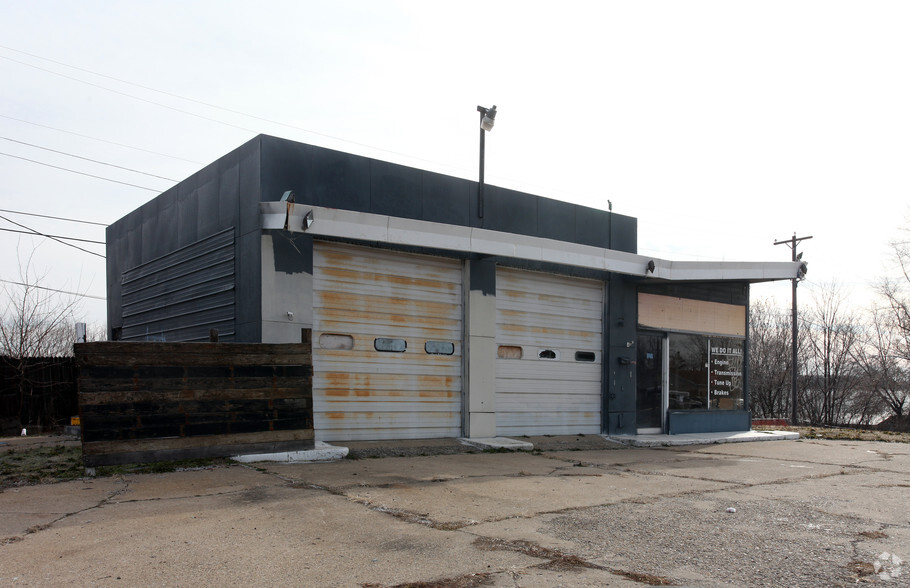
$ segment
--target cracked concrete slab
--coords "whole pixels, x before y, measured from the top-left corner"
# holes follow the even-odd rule
[[[910,444],[855,441],[805,440],[761,444],[761,448],[756,444],[719,445],[700,448],[698,452],[707,455],[732,455],[803,462],[822,463],[849,466],[871,466],[894,471],[910,471]]]
[[[465,454],[356,460],[345,460],[333,463],[317,464],[257,464],[263,469],[295,480],[329,488],[344,488],[361,485],[412,484],[422,482],[435,482],[454,479],[501,475],[505,472],[512,472],[515,476],[525,472],[537,475],[546,475],[558,466],[537,456],[525,453],[509,454]]]
[[[254,496],[206,495],[171,499],[166,503],[148,500],[119,503],[73,517],[64,523],[4,547],[0,573],[0,583],[8,583],[14,575],[19,583],[151,585],[176,585],[193,578],[208,585],[359,585],[363,583],[397,584],[478,573],[477,559],[482,556],[484,572],[518,571],[542,563],[541,559],[513,552],[482,552],[472,545],[472,536],[436,530],[395,519],[340,497],[306,489],[266,486]],[[40,565],[35,560],[35,553],[42,553]]]
[[[231,467],[203,468],[196,470],[188,470],[158,474],[133,474],[123,477],[128,486],[120,500],[131,500],[165,499],[233,493],[260,486],[272,486],[284,484],[280,479],[263,475],[255,470],[240,466]]]
[[[910,470],[901,474],[889,472],[879,472],[873,477],[864,472],[852,472],[820,479],[807,479],[784,484],[745,490],[745,492],[758,495],[766,499],[780,499],[806,503],[819,510],[830,513],[862,517],[871,523],[884,524],[898,523],[910,525]]]
[[[80,480],[51,485],[25,486],[0,490],[0,540],[11,537],[20,536],[29,529],[46,525],[72,513],[96,506],[124,488],[123,483],[114,478]],[[65,496],[65,500],[61,500],[61,496]]]
[[[555,516],[542,528],[542,532],[573,543],[575,553],[592,562],[613,568],[632,569],[655,575],[673,577],[677,582],[703,586],[838,585],[848,577],[842,565],[852,559],[854,552],[852,544],[859,520],[820,513],[794,503],[739,499],[737,513],[726,512],[736,491],[705,495],[701,498],[671,497],[655,503],[611,505]]]
[[[707,455],[696,451],[681,452],[664,449],[644,449],[640,450],[602,452],[572,452],[572,457],[582,463],[601,469],[656,475],[677,476],[735,484],[762,484],[790,479],[797,479],[809,476],[821,476],[839,473],[842,468],[836,465],[814,463],[806,460],[798,462],[785,460],[718,454]]]
[[[728,486],[710,481],[688,480],[681,481],[657,476],[598,473],[589,469],[582,475],[556,475],[457,479],[439,484],[415,486],[381,487],[359,487],[346,490],[345,494],[357,500],[391,509],[422,513],[434,521],[456,524],[465,524],[471,521],[482,522],[514,517],[528,517],[543,513],[576,508],[582,508],[627,500],[640,500],[683,492],[704,492]]]
[[[893,579],[910,554],[910,521],[905,498],[910,487],[909,447],[875,442],[783,442],[749,445],[647,449],[612,449],[534,453],[470,454],[351,460],[329,464],[231,466],[205,470],[136,475],[24,488],[0,493],[1,520],[18,533],[50,513],[56,517],[0,546],[0,584],[98,585],[272,584],[388,587],[406,583],[433,582],[441,588],[470,585],[515,586],[630,586],[664,582],[703,586],[832,586],[870,580],[881,581],[876,565]]]

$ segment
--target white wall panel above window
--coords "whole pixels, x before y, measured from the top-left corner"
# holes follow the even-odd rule
[[[661,330],[734,336],[743,338],[746,333],[746,306],[696,300],[644,293],[638,293],[639,326]]]

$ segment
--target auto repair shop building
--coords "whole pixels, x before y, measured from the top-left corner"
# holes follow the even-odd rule
[[[799,263],[674,262],[637,254],[637,219],[489,185],[479,209],[478,183],[261,134],[111,225],[107,230],[108,323],[112,340],[207,341],[215,328],[221,341],[275,343],[300,342],[302,333],[312,333],[314,426],[319,441],[578,434],[684,433],[749,430],[747,318],[750,282],[796,278]]]

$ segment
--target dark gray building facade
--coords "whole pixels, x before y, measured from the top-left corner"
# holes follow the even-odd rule
[[[671,262],[637,254],[637,219],[490,185],[486,185],[481,217],[478,183],[261,134],[111,225],[107,231],[108,323],[112,340],[207,341],[213,328],[222,342],[300,342],[301,333],[312,333],[314,356],[314,416],[317,440],[596,433],[691,432],[748,429],[747,312],[750,282],[795,278],[798,264]]]

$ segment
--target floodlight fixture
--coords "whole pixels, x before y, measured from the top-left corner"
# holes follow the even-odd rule
[[[479,170],[478,193],[478,200],[477,204],[478,218],[483,218],[484,202],[484,174],[485,152],[485,133],[493,129],[496,113],[496,106],[494,105],[490,108],[477,105],[477,110],[480,114],[480,155]]]
[[[481,120],[480,124],[482,129],[487,132],[491,131],[494,125],[496,114],[496,105],[494,105],[488,109],[479,105],[477,109],[481,114]]]

